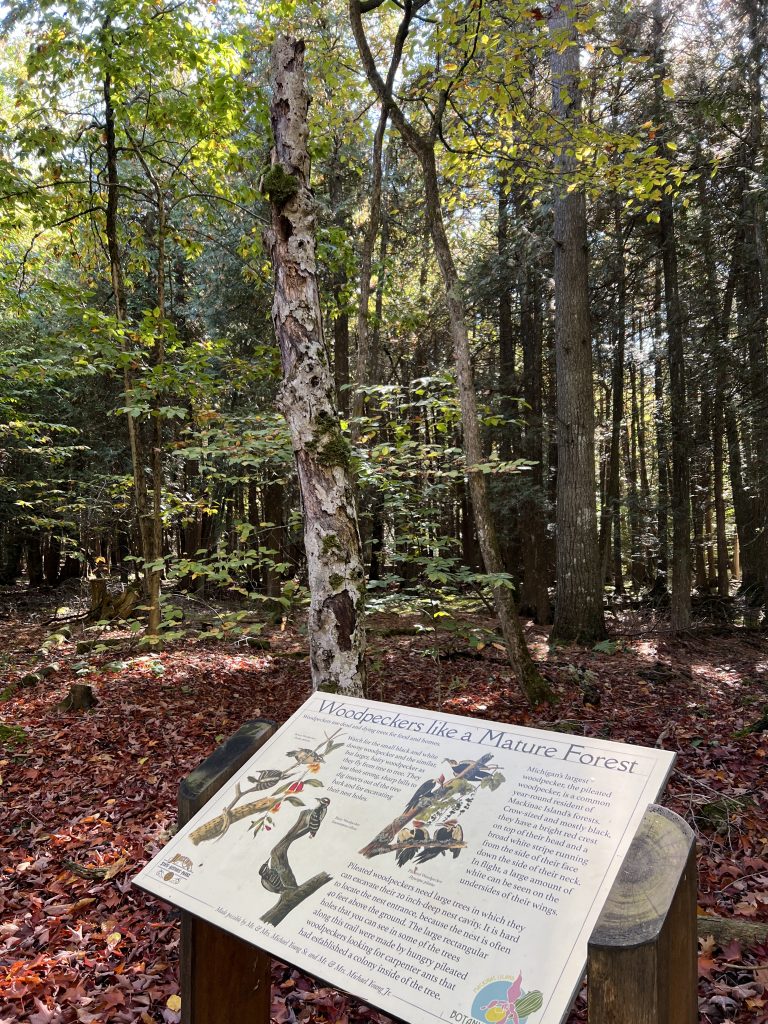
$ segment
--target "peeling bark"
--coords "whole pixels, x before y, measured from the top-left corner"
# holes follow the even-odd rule
[[[272,224],[265,237],[275,273],[275,293],[272,314],[284,374],[279,401],[290,430],[297,466],[304,516],[304,536],[311,598],[309,618],[310,653],[313,688],[348,695],[363,695],[365,638],[362,616],[365,588],[364,570],[350,464],[350,447],[341,433],[328,352],[324,339],[316,273],[314,205],[310,188],[307,115],[308,101],[303,64],[304,42],[288,37],[278,37],[273,50],[271,120],[275,143],[269,177]]]

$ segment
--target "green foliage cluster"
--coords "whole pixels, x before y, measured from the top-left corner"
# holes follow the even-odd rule
[[[341,419],[327,418],[311,448],[319,463],[355,472],[372,601],[406,590],[433,616],[450,606],[448,594],[485,600],[498,584],[519,591],[525,517],[543,520],[542,571],[550,584],[557,430],[552,301],[552,206],[561,188],[584,195],[589,208],[598,461],[605,478],[613,362],[622,323],[634,380],[625,372],[626,454],[622,453],[620,540],[636,590],[659,565],[660,439],[670,417],[657,231],[662,201],[673,202],[690,271],[684,278],[699,477],[692,493],[704,517],[697,546],[703,553],[711,480],[715,361],[722,356],[733,378],[729,446],[746,468],[748,500],[759,475],[759,392],[748,369],[758,344],[750,333],[751,271],[736,245],[752,202],[763,203],[760,164],[745,142],[751,112],[740,88],[750,57],[747,32],[708,12],[716,36],[709,73],[673,51],[667,71],[652,66],[652,26],[646,14],[608,2],[573,12],[583,56],[579,87],[587,114],[576,127],[562,125],[552,111],[549,57],[573,43],[551,32],[542,10],[529,4],[467,5],[431,0],[407,40],[397,94],[417,127],[442,108],[437,150],[443,201],[469,315],[485,457],[466,467],[448,317],[427,230],[417,164],[392,129],[385,137],[382,210],[371,275],[371,365],[358,374],[354,361],[360,251],[372,210],[370,155],[374,125],[344,7],[315,5],[157,4],[148,0],[71,0],[33,5],[11,0],[3,8],[5,34],[0,44],[0,579],[11,582],[23,568],[36,584],[70,571],[121,573],[126,582],[145,569],[137,511],[143,479],[164,548],[148,566],[163,574],[165,588],[249,602],[278,617],[305,601],[300,505],[290,441],[276,408],[281,370],[270,321],[272,279],[260,237],[272,202],[283,207],[296,193],[297,179],[269,161],[267,52],[275,30],[289,28],[305,35],[312,92],[310,136],[322,303]],[[509,573],[482,573],[467,490],[469,472],[487,474]],[[118,169],[117,241],[125,282],[126,310],[117,315],[107,236],[107,91],[113,108]],[[366,23],[377,48],[385,53],[399,12],[385,5]],[[731,287],[739,321],[726,338],[711,339]],[[707,217],[715,254],[709,279],[698,258]],[[563,184],[552,173],[562,151],[574,157],[574,174]],[[161,627],[172,636],[185,627],[169,602]],[[629,299],[620,300],[619,254],[626,264]],[[734,533],[735,502],[726,482],[728,536]],[[505,308],[511,325],[511,354],[500,345]],[[131,425],[144,455],[137,459],[127,433]],[[359,392],[363,414],[348,412]]]

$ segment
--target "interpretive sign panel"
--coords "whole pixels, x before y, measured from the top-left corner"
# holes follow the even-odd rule
[[[671,753],[579,736],[530,729],[316,692],[135,879],[139,886],[402,1019],[415,1022],[555,1024],[567,1010],[584,971],[588,938],[646,807],[661,792],[675,757]]]

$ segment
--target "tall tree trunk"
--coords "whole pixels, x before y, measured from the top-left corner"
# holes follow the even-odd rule
[[[447,95],[442,94],[429,135],[419,133],[406,118],[392,97],[392,88],[413,13],[411,3],[407,4],[398,30],[386,83],[380,76],[363,29],[360,0],[350,0],[350,15],[353,31],[368,80],[381,102],[387,105],[397,130],[419,161],[424,183],[425,212],[443,284],[456,369],[462,420],[464,456],[479,543],[486,572],[493,574],[505,572],[491,512],[486,477],[478,467],[484,461],[465,313],[459,280],[444,225],[435,156],[435,146]],[[505,645],[515,679],[531,704],[554,699],[554,695],[530,657],[512,592],[506,586],[498,585],[494,587],[494,604],[504,636]]]
[[[617,205],[614,209],[614,232],[616,249],[617,297],[614,319],[615,325],[615,343],[613,359],[611,388],[612,400],[611,433],[605,493],[605,500],[601,507],[600,538],[601,562],[601,579],[604,583],[608,577],[608,566],[612,548],[614,564],[614,586],[616,594],[624,592],[621,560],[620,477],[620,449],[621,431],[624,412],[624,373],[626,338],[625,308],[626,304],[626,279],[623,228],[620,210]]]
[[[348,281],[346,269],[342,263],[334,273],[332,282],[334,355],[333,362],[337,409],[346,416],[350,410],[349,386],[350,382],[350,343],[349,315],[347,309],[346,288]],[[339,157],[340,140],[335,137],[329,175],[329,197],[335,225],[346,231],[350,230],[344,207],[342,167]]]
[[[718,297],[717,274],[715,265],[707,175],[700,173],[698,187],[701,224],[701,250],[704,261],[706,286],[705,305],[708,313],[706,330],[711,356],[710,378],[713,391],[710,422],[712,454],[713,492],[717,554],[717,594],[724,598],[729,596],[729,566],[724,485],[724,452],[723,439],[725,431],[724,398],[726,376],[724,347],[729,329],[735,282],[735,265],[732,261],[728,278],[721,317]],[[701,162],[701,152],[697,148],[697,159]]]
[[[461,287],[443,222],[434,151],[433,146],[421,146],[417,152],[424,178],[426,212],[446,297],[462,415],[463,446],[476,529],[485,572],[496,575],[505,571],[489,500],[486,475],[478,468],[484,459],[465,314],[461,297]],[[494,604],[501,626],[509,659],[515,675],[531,704],[552,699],[553,695],[532,661],[526,645],[512,591],[504,586],[494,586]]]
[[[355,696],[363,695],[365,639],[363,619],[365,583],[362,553],[355,505],[349,446],[341,434],[327,350],[324,341],[316,272],[314,206],[311,193],[307,119],[308,99],[304,71],[304,42],[283,35],[274,43],[271,66],[272,101],[270,110],[274,142],[271,170],[265,175],[264,188],[271,201],[272,223],[266,239],[275,274],[275,293],[272,314],[283,370],[281,405],[290,430],[296,460],[304,515],[304,535],[311,599],[308,625],[313,688]]]
[[[749,381],[752,443],[754,452],[754,500],[757,524],[756,574],[758,581],[753,603],[766,605],[768,594],[768,356],[766,352],[766,333],[768,329],[768,242],[766,238],[765,198],[762,190],[754,187],[755,174],[760,174],[764,165],[763,114],[763,84],[767,13],[764,0],[747,0],[749,49],[748,82],[750,108],[747,165],[753,172],[744,194],[747,198],[750,221],[745,226],[751,244],[747,248],[747,257],[753,253],[757,286],[749,336]]]
[[[634,588],[637,592],[647,581],[646,560],[644,556],[643,537],[643,496],[641,464],[641,413],[638,398],[638,375],[636,363],[633,359],[630,365],[631,410],[631,430],[629,492],[630,496],[629,513],[631,532],[630,574]]]
[[[352,414],[355,419],[360,417],[364,410],[364,396],[361,390],[371,383],[372,351],[369,311],[373,257],[382,212],[383,146],[388,116],[388,108],[382,104],[375,134],[371,163],[372,170],[369,197],[369,215],[364,234],[360,263],[360,293],[357,317],[357,348],[355,372],[356,389],[352,402]],[[383,277],[383,265],[379,277],[380,283]]]
[[[533,463],[529,474],[523,480],[525,495],[520,508],[520,531],[523,542],[523,580],[520,603],[523,613],[531,613],[538,624],[548,624],[551,620],[548,580],[549,572],[546,537],[546,514],[547,502],[544,484],[542,414],[542,334],[540,289],[537,271],[528,264],[520,273],[521,312],[521,342],[523,357],[523,397],[527,406],[521,456]]]
[[[555,334],[557,377],[558,471],[557,494],[557,584],[553,638],[591,643],[606,636],[595,501],[594,402],[592,382],[592,354],[588,286],[588,256],[585,194],[581,189],[567,190],[569,179],[575,169],[574,143],[567,126],[577,127],[581,114],[579,51],[575,29],[567,9],[556,6],[550,19],[553,111],[565,134],[558,144],[556,162],[559,186],[554,205],[554,228]]]
[[[146,473],[147,453],[141,435],[137,418],[128,413],[127,420],[133,475],[135,503],[142,549],[145,597],[150,608],[149,634],[155,635],[160,617],[160,571],[152,567],[162,552],[156,549],[157,533],[155,507],[157,503],[157,492],[154,488],[151,495]],[[105,116],[104,139],[106,154],[107,188],[107,202],[105,216],[105,230],[116,321],[122,324],[127,323],[127,304],[122,259],[120,251],[117,219],[119,194],[118,150],[117,146],[111,75],[107,72],[103,81],[103,91]],[[123,383],[126,406],[133,405],[135,382],[129,360],[124,359]],[[111,33],[108,19],[105,26],[105,38]],[[106,47],[108,60],[112,59],[110,42]]]
[[[500,410],[505,421],[502,427],[500,438],[500,453],[502,460],[511,460],[513,447],[513,419],[516,411],[513,401],[516,389],[515,372],[515,336],[512,313],[513,284],[510,263],[509,215],[510,195],[505,193],[506,179],[502,176],[499,185],[497,233],[497,251],[500,278],[498,300],[499,330],[498,334],[499,356],[499,384],[501,392]]]
[[[658,482],[657,533],[656,576],[651,592],[654,597],[660,598],[668,593],[669,565],[669,455],[667,425],[664,404],[665,385],[664,380],[661,281],[662,277],[660,259],[656,259],[654,271],[654,296],[653,319],[654,353],[654,411],[653,415],[655,430]]]
[[[690,486],[686,374],[683,331],[683,309],[679,291],[677,249],[672,198],[666,193],[659,204],[659,242],[662,258],[667,336],[667,352],[670,381],[670,408],[672,479],[672,519],[673,529],[672,552],[671,624],[672,631],[681,631],[689,627],[691,615]],[[653,23],[656,114],[659,124],[664,122],[664,106],[662,83],[667,74],[663,48],[663,20],[661,0],[654,0]]]

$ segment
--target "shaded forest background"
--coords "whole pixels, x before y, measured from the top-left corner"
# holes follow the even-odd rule
[[[768,262],[765,231],[764,8],[760,2],[545,7],[431,4],[408,5],[409,37],[395,90],[399,104],[434,143],[443,216],[460,280],[480,415],[484,475],[502,548],[503,573],[485,573],[473,513],[445,294],[433,252],[418,159],[367,88],[345,10],[124,2],[9,5],[0,53],[0,322],[2,466],[0,485],[0,580],[50,588],[74,578],[112,577],[97,590],[97,619],[150,607],[151,632],[179,630],[179,607],[152,601],[152,586],[185,590],[202,601],[232,597],[274,616],[302,601],[306,580],[292,448],[279,409],[280,370],[270,320],[272,281],[261,238],[270,207],[262,189],[271,141],[266,112],[268,43],[285,18],[307,38],[314,193],[325,331],[341,418],[337,458],[354,470],[371,596],[416,585],[441,609],[448,592],[487,596],[489,583],[514,585],[523,612],[543,624],[560,615],[565,638],[603,639],[602,612],[588,620],[579,612],[593,583],[565,583],[586,563],[615,608],[632,599],[667,609],[673,579],[672,626],[686,628],[691,609],[757,625],[765,594],[768,492],[766,353]],[[362,5],[374,55],[386,66],[401,10]],[[578,347],[568,329],[591,341],[585,388],[571,395],[576,370],[557,374],[558,347]],[[569,504],[586,523],[573,574],[555,553]],[[556,265],[564,223],[589,265]],[[581,54],[581,69],[557,67],[568,53]],[[571,466],[576,437],[588,456]]]
[[[278,32],[305,39],[318,282],[333,413],[301,450],[320,478],[354,482],[367,584],[367,697],[494,720],[673,749],[679,756],[664,798],[697,831],[700,1013],[711,1024],[768,1022],[768,829],[765,598],[768,573],[768,243],[766,236],[765,0],[548,5],[446,0],[239,3],[232,0],[11,0],[0,6],[0,614],[0,781],[7,804],[0,889],[0,1024],[179,1023],[177,920],[170,909],[133,888],[131,878],[175,828],[177,783],[249,716],[285,721],[321,679],[307,663],[311,577],[284,374],[272,321],[274,275],[265,230],[299,212],[295,177],[272,164],[270,50]],[[385,1015],[274,961],[272,997],[275,1024],[390,1024]],[[326,600],[350,593],[349,552],[326,531]],[[79,714],[71,698],[79,685],[91,708]],[[585,989],[568,1020],[586,1020]]]

